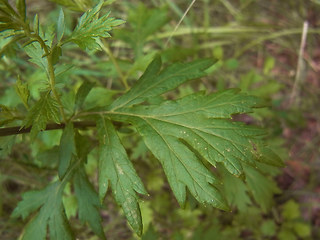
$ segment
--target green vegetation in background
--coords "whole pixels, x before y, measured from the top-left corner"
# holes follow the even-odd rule
[[[12,30],[2,32],[2,69],[9,85],[16,82],[15,88],[7,88],[1,99],[1,126],[32,125],[31,136],[1,137],[3,158],[7,156],[14,144],[33,141],[32,145],[23,147],[32,151],[30,156],[27,149],[19,162],[44,171],[53,177],[51,183],[41,190],[26,192],[12,216],[22,216],[25,220],[29,214],[34,213],[22,236],[26,239],[43,239],[48,224],[51,238],[74,238],[68,222],[73,222],[78,211],[78,221],[73,230],[76,236],[83,223],[87,223],[98,236],[104,237],[104,224],[99,214],[107,208],[101,204],[109,187],[114,197],[134,231],[140,236],[143,224],[145,233],[141,239],[158,239],[160,227],[156,220],[170,217],[164,225],[172,228],[172,236],[176,239],[183,239],[188,236],[197,239],[215,236],[240,238],[243,225],[240,218],[252,211],[253,218],[262,223],[261,231],[266,238],[276,236],[283,239],[287,236],[310,237],[309,225],[295,218],[299,223],[277,227],[272,219],[261,219],[261,209],[265,214],[272,207],[273,195],[280,192],[270,175],[277,175],[278,169],[265,164],[280,166],[280,160],[265,144],[265,139],[257,135],[266,134],[262,129],[229,120],[233,114],[247,113],[262,125],[279,114],[273,109],[259,108],[268,101],[275,108],[278,103],[270,97],[284,87],[270,76],[275,63],[272,57],[266,59],[263,71],[247,70],[237,77],[234,73],[240,70],[242,63],[238,57],[247,49],[268,40],[282,36],[301,33],[301,29],[275,32],[271,35],[272,28],[230,26],[211,28],[207,18],[203,27],[194,27],[194,15],[188,16],[186,26],[181,26],[173,35],[173,39],[165,50],[163,40],[172,34],[172,27],[168,24],[170,7],[180,16],[179,6],[173,3],[164,7],[164,1],[158,1],[160,8],[151,9],[142,4],[128,4],[128,17],[120,29],[115,30],[112,43],[99,38],[110,36],[108,31],[124,22],[105,15],[102,7],[114,1],[101,2],[81,16],[76,27],[66,21],[65,9],[57,11],[56,25],[42,26],[36,16],[30,25],[20,23],[25,18],[23,1],[17,1],[18,15],[3,1],[3,8],[8,10],[11,24],[4,22],[1,26]],[[213,228],[210,217],[228,215],[205,207],[207,204],[226,209],[240,210],[234,221],[238,228],[226,228],[217,222]],[[55,1],[72,10],[82,11],[92,8],[94,2],[72,1]],[[246,22],[245,16],[227,1],[220,1],[241,24]],[[179,209],[168,193],[162,194],[168,187],[156,158],[160,161],[176,199],[185,210]],[[51,122],[69,122],[63,131],[41,132]],[[283,150],[278,144],[282,140],[273,135],[268,140],[273,151],[283,156]],[[80,130],[73,122],[80,121],[90,121],[91,126],[97,124],[98,133],[92,129]],[[234,56],[224,50],[224,45],[240,44]],[[184,85],[177,90],[178,86],[190,80],[202,77],[201,84]],[[198,220],[204,212],[209,225],[198,226]],[[23,50],[28,55],[31,65],[16,57],[13,52],[24,57]],[[240,93],[236,90],[224,90],[231,86],[241,88],[244,93]],[[208,93],[195,93],[194,89],[210,89]],[[85,56],[76,48],[75,44],[87,51]],[[260,36],[240,47],[242,41]],[[278,124],[277,119],[267,126],[271,129]],[[57,208],[49,208],[46,200],[50,200]],[[241,11],[251,4],[243,1]],[[213,39],[212,42],[201,43],[202,39]],[[190,61],[206,55],[207,59]],[[215,87],[220,91],[216,93],[209,93]],[[34,190],[44,184],[31,185]],[[318,29],[311,29],[309,33],[317,33]],[[11,65],[18,65],[17,69],[7,67]],[[174,224],[182,220],[184,225]],[[94,179],[99,171],[98,182]],[[37,233],[33,232],[33,228],[40,229]],[[99,184],[99,195],[95,190]],[[151,196],[141,197],[148,192]],[[217,167],[212,174],[212,166]]]

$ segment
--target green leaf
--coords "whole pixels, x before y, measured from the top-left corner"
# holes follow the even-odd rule
[[[57,40],[59,44],[64,34],[65,26],[64,15],[64,11],[63,13],[62,7],[59,12],[59,15],[57,25]]]
[[[16,7],[19,12],[20,15],[23,21],[25,21],[26,15],[26,5],[25,0],[16,0]]]
[[[248,166],[246,166],[244,170],[245,170],[246,179],[248,186],[248,187],[257,203],[260,205],[263,210],[263,211],[267,212],[271,207],[273,203],[273,194],[282,192],[280,190],[277,186],[276,182],[262,174],[259,170]]]
[[[296,240],[298,239],[294,233],[293,234],[292,230],[288,229],[282,229],[277,235],[278,239],[281,240]]]
[[[25,51],[30,58],[29,61],[37,65],[43,70],[47,73],[48,73],[48,65],[47,58],[43,57],[44,52],[41,47],[41,45],[37,42],[32,42],[24,47]]]
[[[1,12],[0,10],[1,16],[2,14],[13,18],[15,17],[19,17],[18,16],[17,14],[8,1],[9,0],[1,0],[0,3],[0,8]]]
[[[230,206],[235,207],[241,212],[246,212],[247,208],[251,204],[251,200],[248,194],[248,189],[247,185],[243,182],[243,180],[229,173],[225,168],[222,167],[218,169],[222,172],[222,181],[224,184],[224,193],[227,200],[230,205]]]
[[[155,230],[152,224],[150,224],[148,228],[148,229],[145,234],[144,233],[141,239],[144,240],[157,240],[159,239],[159,235],[158,234]]]
[[[100,44],[96,41],[100,38],[105,38],[110,37],[109,31],[111,31],[113,27],[123,24],[125,22],[122,20],[116,19],[109,17],[109,13],[99,18],[99,13],[102,7],[104,1],[99,1],[101,2],[92,9],[85,12],[81,17],[69,40],[77,44],[80,48],[85,49],[87,48],[91,50],[95,49],[100,50]]]
[[[11,109],[8,107],[4,105],[0,104],[0,127],[1,127],[9,123],[14,121],[15,119],[15,114],[13,109]]]
[[[110,120],[106,120],[101,117],[97,122],[97,128],[100,140],[99,163],[99,195],[101,202],[103,199],[108,189],[109,181],[111,186],[113,194],[117,203],[121,206],[128,221],[132,228],[138,235],[142,235],[142,224],[141,215],[136,192],[142,194],[147,194],[141,181],[127,155],[125,150],[120,141],[115,129]]]
[[[85,80],[78,90],[76,96],[75,100],[75,104],[74,108],[77,109],[81,108],[86,98],[91,90],[95,84],[91,82]]]
[[[76,155],[75,141],[73,123],[69,122],[66,126],[61,137],[59,148],[59,164],[58,168],[59,178],[62,179],[66,173],[72,161],[74,155]]]
[[[26,128],[32,126],[31,132],[30,132],[32,140],[33,139],[34,139],[38,133],[40,131],[45,130],[47,122],[52,121],[59,123],[59,113],[58,106],[59,106],[55,99],[52,98],[49,92],[48,92],[44,94],[30,110],[26,118],[23,123],[23,126]]]
[[[136,58],[137,59],[142,56],[143,52],[143,47],[146,42],[148,37],[160,30],[161,27],[166,23],[168,19],[167,15],[168,11],[164,8],[148,9],[144,4],[140,3],[131,8],[129,12],[128,21],[128,27],[124,29],[120,29],[115,32],[115,36],[129,44],[134,49]]]
[[[179,204],[184,205],[186,197],[186,187],[199,202],[209,204],[222,209],[227,209],[225,200],[214,185],[220,184],[217,179],[205,166],[202,161],[208,162],[214,166],[220,161],[229,172],[237,176],[244,175],[243,166],[248,165],[255,166],[260,161],[270,165],[283,166],[281,160],[277,157],[278,162],[270,159],[265,153],[271,151],[264,144],[261,137],[266,134],[264,130],[257,127],[245,125],[244,123],[230,121],[232,114],[252,112],[253,108],[263,104],[258,98],[239,93],[239,90],[232,89],[208,95],[200,92],[182,98],[175,101],[166,101],[160,105],[142,106],[135,106],[119,109],[115,111],[105,112],[114,120],[118,121],[131,122],[143,137],[147,146],[162,165]]]
[[[308,223],[299,222],[295,222],[293,226],[294,230],[298,236],[302,239],[303,239],[307,238],[311,236],[311,225],[307,224]]]
[[[77,171],[74,176],[74,184],[75,194],[78,202],[79,214],[79,219],[83,222],[88,222],[88,223],[92,229],[100,238],[105,239],[105,236],[101,224],[101,218],[99,214],[100,204],[98,196],[96,192],[88,180],[85,172],[82,166]]]
[[[262,224],[260,228],[261,233],[265,236],[270,237],[275,236],[277,228],[276,223],[275,225],[275,221],[270,219],[271,220],[265,220]]]
[[[61,58],[62,52],[62,48],[59,46],[58,45],[54,45],[54,47],[52,49],[52,62],[54,66],[57,62],[58,63],[60,56]]]
[[[35,15],[33,23],[33,31],[36,33],[34,34],[39,34],[39,19],[38,14],[35,14]]]
[[[92,1],[86,0],[88,1],[83,1],[75,0],[77,1],[71,0],[52,0],[52,1],[69,8],[70,10],[83,12],[84,10],[89,8],[90,6],[91,8]]]
[[[37,211],[39,208],[39,213],[34,217],[33,217],[24,230],[22,234],[22,240],[42,240],[46,239],[47,231],[47,226],[49,226],[50,240],[57,240],[64,239],[69,240],[73,239],[71,231],[67,220],[64,212],[64,208],[62,202],[62,196],[63,190],[65,186],[65,182],[56,181],[43,189],[38,191],[30,191],[24,194],[23,195],[23,199],[18,205],[12,213],[12,217],[18,217],[20,216],[24,219],[30,215],[31,213]]]
[[[28,103],[28,101],[30,94],[27,83],[23,84],[20,79],[18,76],[17,84],[16,82],[15,89],[17,93],[21,99],[24,105],[27,109],[29,108]]]
[[[300,218],[301,214],[300,213],[299,204],[293,200],[290,200],[284,204],[282,212],[282,216],[287,220],[292,220]]]
[[[15,143],[16,136],[14,135],[15,136],[11,136],[1,137],[0,140],[0,157],[3,159],[10,153],[12,148]]]
[[[211,59],[206,59],[198,60],[188,63],[176,63],[161,71],[160,72],[161,64],[161,59],[158,55],[150,64],[144,73],[137,82],[128,92],[117,99],[114,102],[109,108],[113,110],[131,105],[140,103],[146,100],[154,97],[169,91],[177,87],[183,83],[190,80],[194,79],[199,78],[206,75],[204,71],[206,69],[215,63],[215,61]]]

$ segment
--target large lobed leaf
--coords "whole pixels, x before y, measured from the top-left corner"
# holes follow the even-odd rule
[[[262,101],[255,97],[240,93],[236,88],[208,95],[202,92],[193,94],[174,101],[166,101],[159,105],[143,106],[137,104],[170,90],[186,81],[203,75],[203,71],[214,63],[209,60],[200,60],[185,64],[175,64],[160,72],[161,62],[157,57],[149,66],[143,75],[132,89],[118,99],[109,107],[110,111],[108,113],[112,119],[132,123],[143,137],[146,144],[151,151],[161,163],[167,176],[172,189],[178,201],[182,206],[186,201],[186,187],[198,201],[209,204],[222,209],[227,209],[226,203],[218,190],[213,186],[219,183],[215,176],[206,168],[206,161],[215,167],[220,161],[230,173],[239,177],[244,175],[243,164],[254,166],[257,161],[276,166],[282,166],[282,162],[277,155],[264,145],[261,136],[266,134],[265,130],[239,122],[230,121],[233,114],[247,113],[252,112],[253,108],[262,106]]]
[[[112,120],[132,123],[143,138],[146,145],[162,165],[171,187],[180,205],[185,205],[187,188],[199,202],[226,210],[228,206],[224,197],[220,192],[221,184],[217,177],[209,170],[210,164],[215,167],[220,163],[234,176],[244,178],[248,172],[248,166],[256,167],[257,162],[279,167],[283,165],[281,159],[266,146],[263,141],[266,131],[258,127],[247,125],[241,122],[232,121],[232,115],[252,112],[254,108],[261,107],[264,103],[259,98],[241,93],[238,89],[231,89],[207,95],[203,92],[192,94],[177,100],[165,101],[158,105],[140,105],[150,99],[173,89],[187,81],[205,75],[204,71],[215,62],[209,59],[182,64],[174,64],[161,71],[161,60],[158,56],[149,66],[137,83],[125,94],[120,97],[111,104],[104,113]],[[100,154],[100,197],[103,197],[107,190],[108,185],[105,180],[117,181],[122,192],[131,192],[136,200],[132,182],[136,180],[130,180],[130,175],[138,179],[117,136],[113,126],[109,119],[97,124],[100,135],[100,141],[102,146]],[[137,205],[131,205],[131,210],[138,210]],[[123,201],[126,197],[123,193],[118,201]],[[130,166],[126,171],[124,166]],[[113,189],[115,195],[116,183]],[[128,218],[130,223],[131,212]]]

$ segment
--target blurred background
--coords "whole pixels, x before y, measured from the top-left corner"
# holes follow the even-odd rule
[[[126,80],[130,86],[138,79],[156,54],[160,54],[164,64],[207,57],[217,59],[218,63],[208,70],[208,77],[184,85],[166,95],[171,100],[199,90],[210,92],[231,88],[239,88],[244,92],[264,98],[270,107],[257,110],[253,114],[236,116],[237,120],[260,125],[270,129],[268,141],[273,150],[282,157],[286,165],[283,169],[267,168],[260,172],[256,171],[250,180],[243,182],[229,175],[221,169],[217,170],[224,183],[224,190],[233,212],[226,212],[200,205],[189,195],[186,209],[180,209],[166,181],[160,165],[149,152],[134,130],[129,128],[118,129],[123,142],[136,169],[151,194],[140,202],[145,230],[142,240],[165,239],[221,240],[226,239],[266,239],[275,240],[320,239],[320,76],[320,0],[288,0],[284,1],[270,0],[150,0],[146,1],[126,0],[108,0],[103,12],[111,11],[111,16],[126,20],[125,24],[112,32],[112,38],[101,40],[102,51],[93,51],[86,53],[73,45],[67,45],[60,60],[69,71],[61,75],[61,89],[77,89],[85,79],[97,83],[85,101],[86,107],[95,107],[98,99],[102,105],[109,102],[123,90],[122,81]],[[17,239],[25,223],[21,220],[9,218],[23,192],[45,186],[56,174],[56,147],[59,143],[61,130],[42,132],[32,145],[25,144],[23,136],[17,137],[15,145],[11,146],[12,137],[0,138],[1,145],[6,147],[0,152],[0,239]],[[43,73],[35,66],[26,61],[27,57],[18,44],[4,49],[6,42],[0,36],[0,50],[6,55],[0,59],[0,104],[16,108],[21,104],[13,87],[17,74],[28,81],[32,98],[37,99],[42,86]],[[32,20],[37,13],[44,29],[56,22],[61,6],[64,11],[67,24],[67,33],[72,31],[82,13],[96,4],[94,0],[54,0],[50,1],[27,0],[27,16]],[[107,197],[102,214],[104,230],[108,239],[138,239],[129,228],[124,217],[111,197]],[[88,227],[82,225],[76,218],[77,203],[70,187],[65,192],[64,203],[78,239],[97,239]],[[86,169],[93,183],[97,186],[97,151],[91,151]],[[62,98],[71,97],[66,94]]]

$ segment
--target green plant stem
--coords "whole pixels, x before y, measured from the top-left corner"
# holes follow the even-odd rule
[[[104,40],[102,40],[102,44],[100,44],[103,51],[107,54],[114,65],[117,72],[120,77],[120,79],[126,90],[129,90],[130,88],[127,82],[127,78],[122,72],[118,64],[118,63],[108,45]]]
[[[243,26],[238,26],[236,27],[209,27],[211,28],[203,27],[196,28],[184,27],[180,27],[176,32],[172,33],[172,31],[160,33],[161,34],[156,34],[152,36],[147,39],[149,41],[157,39],[161,39],[170,37],[171,33],[173,37],[185,35],[196,34],[226,34],[247,33],[268,33],[272,30],[271,29],[265,28],[247,27]]]
[[[59,109],[63,119],[66,124],[67,120],[67,119],[65,115],[62,103],[58,94],[55,88],[55,77],[53,65],[52,58],[52,54],[50,53],[47,57],[48,63],[48,67],[50,83],[51,90],[53,94],[59,105]]]
[[[64,122],[68,122],[66,116],[64,112],[63,106],[59,96],[55,88],[55,76],[52,58],[52,53],[49,49],[48,47],[40,36],[40,35],[35,33],[31,33],[31,29],[30,29],[29,25],[22,22],[23,28],[26,34],[29,38],[38,42],[44,51],[47,59],[48,67],[48,75],[50,86],[52,93],[59,105],[59,110]]]

